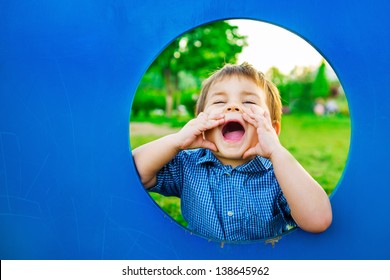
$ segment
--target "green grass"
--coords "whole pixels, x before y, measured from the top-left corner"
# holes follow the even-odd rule
[[[159,138],[161,136],[151,134],[149,135],[131,135],[130,139],[131,143],[131,148],[134,149],[137,147],[149,142],[150,142]]]
[[[286,147],[303,166],[321,185],[329,195],[335,188],[341,176],[347,159],[350,140],[350,121],[349,117],[342,116],[324,117],[316,117],[312,115],[287,115],[283,117],[280,138],[281,143]],[[164,197],[154,193],[150,195],[164,211],[185,227],[186,223],[180,213],[180,199],[172,197]],[[131,145],[133,149],[143,144],[151,141],[161,136],[151,135],[131,135]]]
[[[350,140],[350,121],[349,117],[326,117],[320,118],[312,116],[284,116],[282,124],[282,131],[280,137],[281,142],[294,156],[302,165],[321,185],[328,194],[332,192],[336,186],[341,176],[347,159]]]

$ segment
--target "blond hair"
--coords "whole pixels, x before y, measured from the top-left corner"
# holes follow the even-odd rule
[[[195,112],[197,116],[200,113],[204,110],[205,105],[209,89],[215,83],[222,80],[227,77],[237,76],[247,78],[255,82],[258,86],[264,90],[266,97],[266,103],[270,112],[271,121],[281,123],[282,107],[281,100],[280,96],[279,91],[275,85],[271,81],[267,80],[265,76],[262,72],[258,71],[251,65],[245,62],[240,65],[227,64],[223,67],[212,74],[209,78],[204,81],[202,86],[201,93],[197,102]]]

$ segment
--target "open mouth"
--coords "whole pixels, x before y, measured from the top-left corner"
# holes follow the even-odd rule
[[[245,129],[239,122],[235,121],[231,121],[224,125],[222,129],[222,134],[225,140],[232,141],[240,141],[245,133]]]

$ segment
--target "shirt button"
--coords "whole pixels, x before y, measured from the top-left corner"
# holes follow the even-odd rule
[[[231,217],[234,215],[234,212],[232,211],[228,211],[227,214],[230,218]]]

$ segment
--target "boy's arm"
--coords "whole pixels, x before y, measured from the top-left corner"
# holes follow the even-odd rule
[[[291,210],[291,214],[298,226],[304,230],[311,232],[320,232],[324,231],[330,226],[332,219],[332,211],[330,202],[326,193],[323,189],[287,150],[282,145],[281,144],[280,147],[273,152],[270,158],[274,168],[275,175]]]
[[[150,188],[156,185],[156,176],[157,172],[175,156],[179,151],[179,147],[176,143],[176,138],[174,133],[143,145],[133,150],[132,153],[133,157],[138,173],[145,188]]]
[[[256,127],[259,141],[256,146],[249,149],[243,156],[248,157],[255,155],[259,155],[270,159],[273,165],[275,174],[284,195],[289,205],[293,217],[296,223],[304,230],[311,232],[321,232],[325,230],[330,226],[332,219],[332,212],[329,198],[323,189],[287,150],[282,146],[272,125],[268,112],[258,107],[254,107],[249,110],[245,110],[244,119]]]
[[[224,117],[220,114],[210,114],[202,113],[190,121],[178,132],[161,138],[141,146],[133,150],[132,153],[133,157],[138,173],[145,188],[150,188],[156,185],[157,181],[156,176],[159,171],[169,162],[173,159],[178,152],[183,149],[200,148],[207,148],[216,151],[216,145],[204,139],[203,132],[218,126],[224,123]]]

